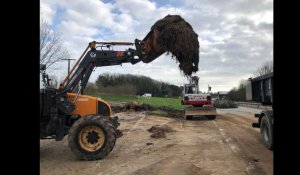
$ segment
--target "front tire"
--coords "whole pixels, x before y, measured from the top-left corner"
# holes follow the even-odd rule
[[[97,115],[87,115],[89,116],[82,117],[74,123],[69,132],[68,140],[70,149],[79,159],[88,160],[96,160],[101,159],[107,156],[111,152],[114,147],[116,140],[115,128],[109,119],[103,116]]]
[[[193,116],[191,115],[185,115],[184,118],[186,120],[192,120],[193,118]]]
[[[206,115],[205,117],[209,120],[213,120],[216,119],[216,115]]]
[[[266,148],[268,148],[270,150],[274,149],[273,148],[273,133],[270,121],[266,116],[263,116],[261,120],[261,124],[260,128],[261,137]]]

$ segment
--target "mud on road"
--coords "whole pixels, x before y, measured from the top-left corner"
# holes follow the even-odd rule
[[[111,174],[132,175],[164,174],[180,175],[184,174],[219,175],[245,175],[249,174],[254,175],[269,175],[273,174],[273,152],[266,149],[260,140],[259,129],[251,127],[251,123],[256,120],[251,113],[246,113],[220,110],[216,120],[208,120],[200,117],[193,120],[186,121],[182,119],[149,115],[145,112],[141,111],[137,112],[124,112],[115,114],[119,116],[121,125],[120,128],[123,132],[124,136],[118,139],[114,149],[107,157],[102,160],[94,161],[83,161],[77,160],[70,150],[67,143],[67,136],[60,143],[53,140],[40,140],[40,174],[45,175],[55,174],[56,175],[66,175],[70,174],[75,175],[107,175]],[[148,130],[154,125],[168,126],[177,132],[167,132],[165,138],[154,138],[150,137],[151,133]]]

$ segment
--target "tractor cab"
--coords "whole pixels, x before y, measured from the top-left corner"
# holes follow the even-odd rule
[[[186,94],[198,94],[199,90],[198,92],[198,88],[196,84],[185,84],[184,86],[183,93]]]

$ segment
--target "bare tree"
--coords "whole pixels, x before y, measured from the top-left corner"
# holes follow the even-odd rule
[[[51,29],[46,21],[42,20],[41,19],[40,30],[40,64],[45,64],[47,69],[55,69],[55,68],[54,64],[63,59],[69,59],[70,55],[68,51],[63,45],[61,39],[61,35],[58,33],[52,30]]]
[[[235,87],[229,91],[227,96],[230,100],[237,101],[245,101],[246,99],[246,88],[245,83],[246,85],[246,80],[243,79],[239,81],[239,83],[238,87]]]
[[[247,87],[246,86],[247,81],[245,79],[241,79],[239,82],[239,86],[238,87],[239,89]]]
[[[262,66],[257,69],[256,74],[258,76],[264,75],[269,73],[273,72],[273,61],[267,61],[269,62],[265,62]]]

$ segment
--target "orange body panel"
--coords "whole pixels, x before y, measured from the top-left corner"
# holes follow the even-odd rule
[[[75,110],[70,114],[73,115],[78,115],[83,116],[91,114],[98,114],[98,111],[100,111],[100,109],[98,109],[98,103],[105,103],[109,108],[109,114],[111,114],[112,113],[110,105],[106,102],[104,101],[100,98],[96,98],[91,96],[83,95],[78,95],[78,97],[75,103]],[[69,102],[73,102],[76,96],[76,94],[74,93],[67,93],[67,98]]]

